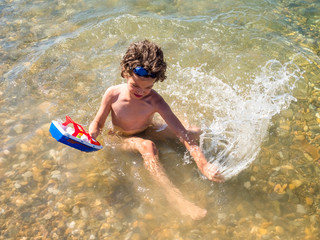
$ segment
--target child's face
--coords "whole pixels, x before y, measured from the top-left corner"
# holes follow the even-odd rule
[[[150,94],[151,91],[155,81],[155,79],[150,77],[142,77],[135,74],[132,74],[132,76],[128,76],[126,77],[127,81],[127,84],[130,95],[136,99],[141,99],[146,96]]]

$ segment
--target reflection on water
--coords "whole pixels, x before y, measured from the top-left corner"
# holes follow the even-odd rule
[[[0,61],[0,123],[2,136],[0,158],[0,239],[34,239],[38,238],[61,239],[145,239],[151,236],[156,239],[317,239],[319,235],[320,210],[319,153],[320,114],[319,3],[312,1],[287,0],[283,1],[172,1],[157,0],[151,1],[75,1],[1,1],[0,6]],[[56,142],[48,133],[50,121],[69,115],[76,121],[88,126],[96,112],[105,89],[123,81],[120,77],[119,62],[129,43],[146,38],[162,45],[169,67],[166,82],[156,84],[155,89],[161,93],[180,117],[203,128],[202,146],[208,159],[219,165],[229,180],[223,184],[216,184],[203,179],[183,147],[178,144],[157,143],[161,160],[170,178],[188,199],[207,209],[209,215],[201,222],[194,222],[171,209],[162,193],[150,179],[139,155],[120,151],[104,133],[100,139],[105,145],[104,150],[88,154],[74,150]]]

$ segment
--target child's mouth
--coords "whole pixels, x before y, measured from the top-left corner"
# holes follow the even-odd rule
[[[134,95],[138,98],[140,98],[144,95],[141,95],[134,93]]]

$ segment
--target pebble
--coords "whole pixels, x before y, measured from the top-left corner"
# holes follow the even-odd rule
[[[294,141],[304,141],[306,139],[304,135],[298,135],[294,136]]]
[[[282,116],[286,118],[292,118],[294,113],[293,114],[293,110],[291,109],[286,109],[288,110],[283,110],[281,113]]]
[[[80,212],[80,211],[78,206],[74,206],[72,209],[73,214],[76,215]]]
[[[5,173],[4,176],[9,178],[15,175],[15,171],[9,171]]]
[[[22,133],[24,129],[24,125],[20,124],[18,124],[14,126],[14,130],[17,134],[21,134]]]
[[[227,218],[227,214],[225,213],[218,213],[218,220],[221,221],[225,220]]]
[[[285,194],[285,189],[287,188],[287,184],[283,184],[283,185],[280,184],[276,184],[274,188],[274,192],[276,192],[278,194]]]
[[[17,207],[21,207],[21,206],[25,205],[25,201],[22,199],[17,199],[15,202]]]
[[[35,180],[37,182],[43,182],[44,178],[42,174],[40,169],[36,167],[33,167],[32,170],[32,174],[33,180]]]
[[[298,204],[297,207],[297,213],[304,214],[306,213],[306,210],[304,206],[300,204]]]
[[[281,226],[276,226],[275,229],[276,233],[281,235],[284,234],[285,231],[284,230]]]
[[[306,197],[306,199],[305,200],[307,205],[309,205],[309,206],[313,204],[313,199],[310,197]]]
[[[25,178],[29,178],[33,176],[33,173],[30,171],[28,171],[24,173],[21,175]]]
[[[10,155],[10,151],[6,149],[3,151],[4,155]]]
[[[88,218],[88,214],[83,206],[81,209],[80,207],[81,214],[83,218]]]
[[[248,181],[244,183],[244,186],[246,189],[250,189],[251,185],[252,184]]]
[[[54,149],[50,149],[49,152],[49,156],[53,159],[57,159],[60,154],[59,151],[58,151]]]
[[[50,169],[52,168],[53,164],[50,160],[45,160],[42,164],[43,168]]]
[[[56,171],[52,171],[51,174],[51,178],[60,179],[61,177],[61,172],[58,170],[54,170]]]
[[[21,162],[22,161],[26,159],[27,158],[26,154],[20,154],[18,158]]]
[[[43,218],[46,220],[48,220],[52,218],[52,213],[47,213],[46,216],[45,214]]]
[[[59,194],[61,192],[59,190],[53,187],[50,187],[47,189],[49,193],[51,193],[55,195]]]
[[[108,210],[105,211],[105,216],[108,217],[112,216],[111,215],[110,211]]]
[[[297,188],[301,186],[302,185],[302,181],[300,180],[293,180],[291,183],[293,184],[295,188]]]
[[[73,229],[75,226],[75,221],[70,222],[67,226],[69,226],[67,227]]]
[[[278,166],[280,163],[280,161],[275,158],[271,157],[270,160],[270,165],[273,166]]]
[[[305,158],[309,161],[314,161],[314,159],[307,153],[305,153],[303,154]]]

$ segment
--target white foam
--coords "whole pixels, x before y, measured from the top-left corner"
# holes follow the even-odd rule
[[[291,62],[283,64],[275,60],[271,60],[258,70],[261,72],[252,77],[252,79],[246,80],[246,84],[241,84],[235,80],[233,84],[226,83],[215,77],[213,72],[206,73],[203,66],[196,68],[186,68],[182,69],[179,65],[174,66],[182,76],[178,78],[188,79],[185,84],[180,85],[178,91],[169,93],[184,98],[187,104],[196,105],[191,101],[197,101],[199,105],[198,113],[194,113],[195,115],[204,116],[203,124],[202,128],[204,132],[201,137],[201,146],[204,150],[205,154],[210,162],[217,166],[227,179],[236,175],[251,164],[256,158],[260,150],[261,143],[265,140],[272,117],[290,106],[291,101],[296,101],[291,92],[295,86],[296,81],[302,78],[300,69]]]

